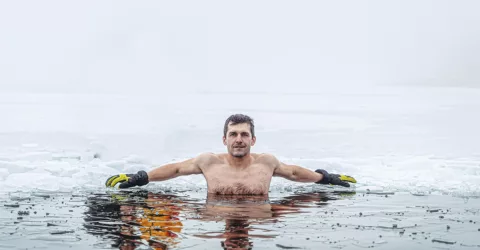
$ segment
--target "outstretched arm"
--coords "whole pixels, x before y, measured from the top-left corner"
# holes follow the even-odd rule
[[[204,162],[209,159],[210,155],[208,154],[202,154],[194,158],[180,162],[167,164],[154,169],[149,172],[140,171],[136,174],[120,174],[112,176],[106,180],[106,187],[114,187],[118,183],[122,183],[118,186],[121,188],[127,188],[135,186],[142,186],[147,184],[151,181],[162,181],[174,178],[182,175],[201,174],[202,172],[201,167]]]
[[[356,183],[356,181],[353,177],[345,175],[334,174],[330,174],[325,170],[321,169],[317,169],[315,172],[305,168],[295,165],[289,165],[281,162],[275,159],[274,162],[275,168],[274,172],[274,176],[279,176],[293,181],[302,182],[313,182],[319,184],[325,184],[340,185],[345,187],[349,187],[351,185],[347,182]]]
[[[274,176],[277,176],[285,178],[292,181],[301,182],[316,182],[320,181],[323,177],[323,175],[302,167],[295,165],[288,165],[281,162],[278,162],[276,167],[274,171]]]
[[[148,172],[148,179],[151,181],[162,181],[178,177],[178,176],[196,174],[200,174],[203,172],[200,168],[200,163],[202,160],[203,154],[194,158],[180,162],[167,164],[154,169]]]

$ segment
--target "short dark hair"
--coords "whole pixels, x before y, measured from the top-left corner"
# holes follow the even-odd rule
[[[225,120],[224,131],[224,135],[225,137],[228,130],[228,125],[231,123],[233,125],[244,123],[246,123],[250,125],[250,129],[252,137],[256,136],[255,135],[254,128],[254,122],[252,118],[246,115],[242,114],[234,114],[227,118],[226,122]]]

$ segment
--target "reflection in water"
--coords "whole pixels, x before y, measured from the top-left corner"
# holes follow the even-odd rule
[[[184,202],[172,195],[157,194],[142,192],[124,192],[117,194],[96,194],[89,197],[87,203],[88,211],[86,212],[85,225],[88,233],[100,235],[114,240],[113,247],[117,247],[120,249],[134,249],[140,245],[144,245],[146,241],[153,249],[165,249],[169,246],[175,246],[178,242],[178,233],[180,233],[183,225],[178,216],[181,210],[180,205]]]
[[[229,196],[207,195],[206,200],[192,199],[188,197],[143,191],[121,191],[117,193],[109,194],[93,194],[87,198],[87,208],[84,225],[88,233],[100,236],[106,241],[111,240],[113,248],[126,249],[135,249],[140,246],[148,245],[154,249],[165,249],[177,246],[183,237],[182,232],[184,226],[180,218],[187,218],[195,220],[213,222],[224,221],[226,227],[221,231],[205,231],[188,236],[206,239],[217,238],[221,240],[221,249],[249,249],[253,247],[252,238],[276,238],[275,232],[250,233],[255,230],[255,225],[278,222],[278,218],[287,214],[304,212],[302,208],[325,206],[328,200],[335,199],[334,196],[323,193],[311,193],[297,194],[277,199],[270,200],[268,196],[251,196],[233,195]]]

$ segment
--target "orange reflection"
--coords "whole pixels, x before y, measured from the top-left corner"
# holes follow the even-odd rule
[[[121,226],[121,235],[134,238],[134,242],[138,240],[138,238],[148,241],[150,246],[154,249],[165,249],[169,246],[175,246],[179,242],[177,234],[181,232],[183,225],[178,216],[182,208],[174,204],[174,202],[180,202],[174,196],[148,193],[148,196],[139,205],[124,205],[120,206],[121,214],[121,220],[126,224]],[[128,249],[137,244],[130,244],[127,239],[124,245],[128,248],[120,248],[123,249]]]
[[[221,249],[251,249],[253,245],[252,239],[259,238],[274,238],[278,236],[277,231],[256,228],[255,225],[271,223],[277,223],[279,218],[287,214],[304,212],[303,208],[325,206],[328,200],[336,199],[323,193],[314,193],[296,194],[271,200],[266,196],[222,195],[207,195],[206,200],[196,200],[185,197],[147,192],[125,192],[110,194],[97,194],[87,198],[87,204],[88,210],[85,217],[87,232],[96,235],[102,235],[107,239],[113,240],[113,247],[132,250],[147,245],[156,250],[165,249],[177,246],[183,238],[181,234],[184,226],[180,218],[187,216],[190,220],[211,221],[225,221],[225,227],[219,231],[204,232],[191,235],[203,239],[220,238]]]

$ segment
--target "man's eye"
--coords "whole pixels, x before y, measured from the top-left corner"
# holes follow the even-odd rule
[[[247,133],[243,133],[242,136],[248,137],[250,135]]]

